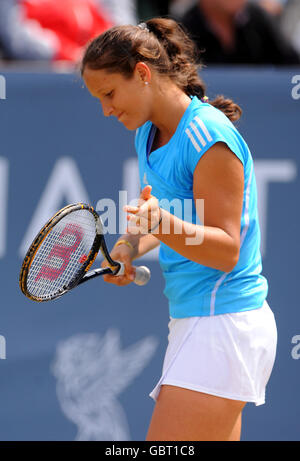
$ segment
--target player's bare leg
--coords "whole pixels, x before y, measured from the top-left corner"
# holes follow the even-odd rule
[[[147,436],[147,440],[164,441],[239,441],[241,432],[241,414],[246,402],[227,399],[211,395],[174,386],[164,385],[161,388],[152,417]]]

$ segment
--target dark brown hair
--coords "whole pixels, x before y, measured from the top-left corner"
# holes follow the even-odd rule
[[[196,46],[182,26],[174,20],[165,18],[153,18],[138,26],[128,25],[116,26],[108,30],[93,40],[86,49],[81,64],[81,75],[86,67],[96,70],[104,69],[113,73],[120,73],[126,78],[131,78],[136,64],[141,61],[149,64],[159,73],[171,78],[177,86],[190,96],[196,95],[200,100],[205,97],[205,85],[199,76],[198,72],[201,67],[199,53]],[[231,121],[239,120],[242,112],[241,108],[230,99],[226,99],[220,95],[209,103],[224,112]]]

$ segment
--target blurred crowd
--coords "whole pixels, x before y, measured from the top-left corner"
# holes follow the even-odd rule
[[[123,0],[0,0],[0,65],[6,65],[17,62],[37,62],[58,63],[63,62],[73,66],[79,63],[83,48],[87,41],[114,25],[125,24],[135,24],[155,16],[164,16],[171,17],[182,23],[202,53],[202,61],[206,64],[243,64],[300,65],[300,0]]]

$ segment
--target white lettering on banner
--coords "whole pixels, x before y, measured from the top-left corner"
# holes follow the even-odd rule
[[[0,335],[0,359],[6,359],[6,341],[4,336]]]
[[[296,85],[292,88],[292,90],[291,95],[292,93],[292,98],[296,100],[300,99],[300,75],[294,75],[292,78],[292,84]]]
[[[78,334],[61,342],[57,345],[55,361],[52,365],[52,371],[57,380],[57,396],[63,412],[67,418],[77,425],[78,431],[75,441],[122,441],[131,440],[126,415],[118,399],[119,395],[128,387],[147,365],[156,350],[158,343],[157,339],[151,336],[145,337],[138,342],[124,349],[121,348],[120,339],[120,331],[116,329],[109,329],[103,337],[95,333]]]
[[[0,99],[6,99],[6,80],[4,76],[0,75]]]
[[[6,250],[6,241],[7,219],[8,192],[8,182],[9,164],[7,158],[0,157],[0,258],[4,257]]]
[[[68,203],[75,203],[80,201],[90,203],[89,197],[84,185],[78,168],[74,160],[68,157],[64,157],[57,160],[44,190],[39,201],[28,228],[21,243],[19,251],[21,257],[23,258],[28,248],[41,226],[57,211],[64,200]],[[295,161],[291,160],[260,159],[254,161],[258,194],[258,209],[261,232],[261,245],[262,257],[266,254],[267,215],[269,196],[269,182],[293,182],[297,176],[297,166]],[[109,229],[111,233],[117,233],[116,226],[116,214],[119,212],[119,233],[124,233],[127,225],[126,214],[123,210],[123,205],[136,203],[136,199],[140,194],[140,186],[138,168],[138,162],[136,158],[130,158],[124,162],[123,179],[123,190],[119,191],[119,210],[111,199],[102,199],[97,204],[98,211],[104,211],[105,207],[111,210],[114,206],[113,212],[107,213],[111,219],[114,215],[113,221],[109,223],[114,229]],[[9,164],[6,158],[0,157],[0,258],[4,258],[6,251],[7,217],[9,170]],[[159,251],[157,247],[156,249],[143,256],[143,259],[157,260]],[[202,205],[201,212],[205,209]]]
[[[84,185],[78,168],[74,160],[68,157],[63,157],[56,161],[50,177],[42,194],[36,210],[21,244],[20,251],[21,258],[23,257],[38,231],[44,223],[48,221],[50,217],[56,213],[64,199],[68,203],[74,203],[79,202],[90,203],[88,195]]]
[[[300,335],[295,335],[294,337],[293,335],[292,341],[291,339],[292,344],[297,344],[292,348],[291,355],[294,360],[300,359]]]
[[[263,257],[266,253],[267,227],[268,194],[269,191],[268,184],[272,182],[291,182],[295,180],[297,176],[297,164],[292,160],[256,160],[254,164],[255,166],[255,172],[257,185],[258,203],[258,209],[261,233],[261,251]]]

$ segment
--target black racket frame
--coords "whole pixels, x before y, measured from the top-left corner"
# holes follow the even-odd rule
[[[38,233],[30,246],[27,252],[22,265],[19,278],[19,283],[21,290],[26,297],[34,301],[41,302],[49,301],[57,298],[65,294],[76,286],[101,275],[108,274],[117,274],[120,269],[120,264],[111,258],[102,231],[102,224],[99,216],[92,206],[82,203],[74,203],[66,206],[60,210],[52,217],[48,221]],[[43,297],[34,296],[29,291],[27,287],[27,279],[31,264],[39,248],[46,237],[60,220],[69,214],[79,210],[88,210],[93,216],[95,220],[96,233],[95,238],[90,251],[85,262],[83,263],[81,268],[69,283],[65,285],[54,294]],[[100,268],[90,271],[89,270],[98,255],[99,249],[110,266],[108,267]]]

